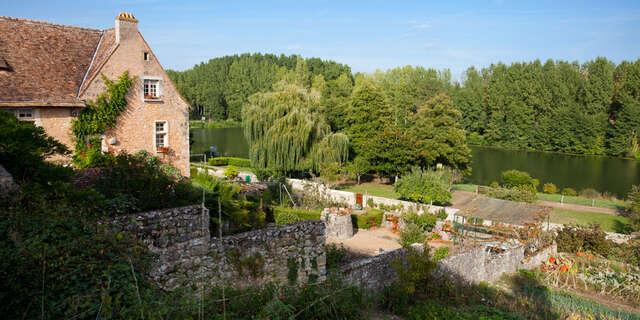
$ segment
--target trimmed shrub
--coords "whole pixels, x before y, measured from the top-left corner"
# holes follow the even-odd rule
[[[232,157],[215,157],[217,158],[212,158],[208,160],[208,164],[214,166],[225,166],[230,165],[238,167],[251,167],[251,163],[249,159]]]
[[[529,186],[518,186],[520,187],[508,188],[491,188],[487,189],[486,194],[488,197],[493,198],[506,200],[520,202],[534,203],[537,199],[535,193],[532,192]]]
[[[531,177],[529,173],[521,171],[515,170],[510,170],[502,172],[500,182],[503,187],[510,188],[522,186],[526,186],[531,187],[535,191],[539,185],[539,181]]]
[[[445,219],[449,216],[448,215],[445,209],[443,208],[439,210],[435,213],[435,214],[438,220],[447,220]]]
[[[556,185],[552,183],[545,183],[543,186],[543,192],[549,194],[554,194],[558,192],[558,189]]]
[[[300,219],[295,213],[287,211],[284,211],[275,216],[275,224],[278,225],[283,225],[293,223],[301,220]]]
[[[562,194],[566,196],[577,196],[577,192],[573,189],[568,187],[562,190]]]
[[[354,228],[362,229],[366,229],[375,227],[379,227],[381,225],[384,213],[382,210],[376,209],[369,209],[365,214],[355,215],[351,215],[354,223]]]

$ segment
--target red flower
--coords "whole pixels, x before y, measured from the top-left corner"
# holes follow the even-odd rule
[[[609,272],[613,272],[613,271],[610,267],[608,270]]]
[[[569,268],[567,267],[569,266],[563,265],[560,270],[562,272],[567,272]]]
[[[555,258],[551,257],[549,258],[549,262],[553,264],[554,262],[555,264]]]

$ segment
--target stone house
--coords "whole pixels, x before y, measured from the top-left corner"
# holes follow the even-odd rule
[[[102,135],[102,151],[116,152],[125,151],[131,153],[146,150],[179,168],[185,177],[189,175],[189,127],[188,116],[189,106],[180,95],[138,29],[138,20],[129,13],[120,13],[115,20],[115,27],[102,30],[55,24],[38,21],[0,16],[0,110],[12,112],[21,120],[30,121],[44,128],[48,134],[73,149],[74,143],[71,131],[71,122],[90,101],[106,90],[102,75],[114,81],[127,70],[135,81],[127,96],[127,108],[118,118],[117,125]]]

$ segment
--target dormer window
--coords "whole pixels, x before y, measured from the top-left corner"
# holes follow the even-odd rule
[[[143,80],[143,90],[144,100],[158,100],[161,98],[162,94],[161,82],[161,78],[156,78],[148,77]]]

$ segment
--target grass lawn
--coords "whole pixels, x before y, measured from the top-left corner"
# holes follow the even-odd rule
[[[628,223],[628,218],[620,216],[598,213],[577,211],[558,208],[554,208],[551,218],[551,223],[566,224],[576,224],[586,226],[593,222],[599,224],[604,231],[614,232],[618,232],[624,224]]]
[[[595,207],[600,207],[614,209],[618,210],[622,210],[626,209],[628,205],[625,201],[619,200],[611,201],[613,200],[603,200],[595,199]],[[592,200],[587,198],[572,196],[564,196],[564,203],[577,204],[577,205],[592,206]],[[552,194],[538,193],[537,196],[539,200],[549,201],[556,202],[561,202],[562,195],[558,194]]]
[[[459,190],[464,191],[475,192],[476,190],[476,185],[472,184],[455,184],[454,186],[453,184],[452,190]]]
[[[337,187],[337,189],[350,192],[366,194],[374,196],[383,197],[393,199],[399,199],[400,195],[393,190],[393,186],[389,185],[370,183],[363,183],[359,185],[349,185],[341,186]]]

